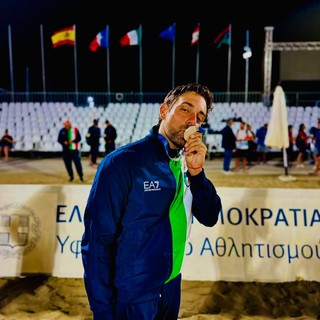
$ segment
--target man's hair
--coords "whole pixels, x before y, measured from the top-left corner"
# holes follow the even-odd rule
[[[178,97],[187,92],[194,92],[200,95],[205,99],[207,108],[207,114],[214,108],[213,101],[213,94],[206,86],[196,83],[190,83],[185,85],[181,85],[176,87],[170,91],[169,91],[164,100],[164,103],[167,103],[170,107],[178,98]]]
[[[226,122],[228,125],[231,124],[233,124],[234,120],[233,118],[228,118]]]

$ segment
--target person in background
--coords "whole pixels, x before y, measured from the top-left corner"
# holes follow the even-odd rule
[[[71,183],[74,179],[74,175],[72,165],[72,161],[75,166],[81,182],[83,182],[83,172],[80,153],[80,146],[81,136],[79,131],[77,127],[72,127],[70,120],[66,120],[63,125],[65,126],[59,131],[58,137],[58,141],[62,146],[62,157],[69,176],[69,180]]]
[[[312,131],[312,139],[314,144],[313,153],[314,161],[314,165],[312,175],[317,176],[320,170],[320,118],[318,118],[317,123],[317,127],[314,127]]]
[[[105,123],[104,137],[105,143],[105,153],[106,155],[115,150],[116,147],[115,142],[115,141],[117,137],[117,131],[115,127],[111,124],[109,120],[106,120]]]
[[[247,129],[246,124],[243,120],[242,122],[241,120],[239,128],[237,131],[236,136],[236,152],[235,167],[235,171],[239,171],[240,161],[241,161],[242,166],[242,170],[245,171],[247,170],[247,159],[249,151],[249,144],[248,142],[249,138],[247,134]]]
[[[254,160],[257,149],[256,136],[252,129],[252,128],[251,124],[247,123],[247,134],[248,144],[249,146],[247,158],[248,162],[247,161],[248,166],[251,166],[253,161]]]
[[[208,88],[199,84],[185,84],[172,89],[165,98],[159,109],[159,121],[144,138],[118,148],[104,157],[99,166],[90,191],[84,214],[84,232],[81,244],[85,286],[90,306],[95,320],[117,319],[126,320],[140,319],[155,320],[169,320],[178,319],[181,296],[181,270],[185,254],[186,244],[192,221],[196,219],[205,226],[212,227],[217,223],[221,205],[221,200],[212,182],[206,177],[204,168],[207,150],[199,131],[193,133],[185,140],[184,133],[191,126],[200,127],[213,107],[213,95]]]
[[[296,167],[299,168],[303,168],[304,166],[303,161],[304,163],[304,158],[307,153],[307,151],[309,147],[309,138],[312,138],[312,136],[310,136],[305,132],[306,127],[304,123],[301,123],[299,126],[298,133],[295,139],[296,146],[298,149],[298,154],[296,160]]]
[[[4,155],[4,160],[7,161],[9,160],[9,153],[10,151],[13,147],[14,142],[13,137],[9,134],[8,129],[5,129],[4,134],[1,139],[0,142],[0,159],[2,156],[2,151]]]
[[[230,169],[231,163],[233,156],[234,151],[236,148],[236,137],[233,131],[232,127],[234,122],[232,118],[228,118],[226,122],[226,126],[219,132],[222,134],[222,148],[224,148],[223,169],[224,173],[228,175],[233,174],[233,173]]]
[[[293,161],[294,150],[295,140],[293,132],[294,127],[292,126],[294,125],[289,124],[288,127],[288,133],[289,145],[287,149],[286,149],[288,157],[288,162],[291,163],[289,162]]]
[[[98,119],[94,119],[93,122],[92,126],[90,126],[86,135],[86,142],[90,145],[89,158],[89,165],[95,167],[99,166],[98,165],[97,160],[99,153],[100,140],[101,134],[101,130],[99,127],[98,123]]]
[[[261,162],[261,161],[265,164],[267,161],[267,155],[270,149],[269,147],[265,145],[265,140],[268,128],[268,123],[264,123],[264,125],[257,129],[256,133],[257,145],[257,161],[259,165]]]

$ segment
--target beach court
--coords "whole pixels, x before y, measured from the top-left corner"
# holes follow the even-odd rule
[[[246,172],[240,171],[228,176],[224,175],[222,168],[222,157],[214,157],[206,162],[205,169],[208,177],[214,183],[216,187],[276,188],[296,188],[315,189],[320,188],[320,176],[311,176],[313,165],[305,162],[305,168],[298,168],[293,164],[288,167],[288,175],[294,179],[281,179],[285,174],[285,170],[283,166],[281,157],[273,159],[264,164],[250,166]],[[39,157],[30,157],[26,158],[20,157],[11,157],[9,161],[0,160],[0,183],[3,184],[65,184],[70,184],[62,159],[59,157],[51,157],[47,158]],[[72,184],[91,184],[95,175],[96,169],[89,166],[89,162],[87,157],[82,157],[82,162],[85,182],[81,183],[76,177]],[[103,158],[99,157],[98,162]]]
[[[279,319],[286,320],[290,319],[303,320],[320,319],[320,284],[316,281],[305,281],[301,279],[292,282],[276,283],[209,281],[182,281],[182,300],[179,319],[199,320],[250,319],[260,320],[267,319]],[[0,277],[0,320],[27,320],[31,319],[46,320],[93,320],[88,304],[82,278],[61,278],[42,274],[25,277]],[[281,158],[276,158],[265,164],[252,166],[245,172],[241,171],[227,176],[222,172],[222,157],[214,157],[206,162],[205,168],[207,175],[213,182],[217,189],[221,187],[250,188],[304,189],[301,195],[306,194],[309,188],[315,190],[320,188],[320,177],[311,176],[313,164],[306,164],[304,168],[288,167],[288,175],[293,179],[282,179],[285,174]],[[68,182],[68,177],[62,159],[58,157],[43,158],[39,157],[28,158],[18,157],[13,157],[8,161],[0,160],[0,185],[72,185],[76,186],[91,185],[95,175],[96,169],[90,166],[87,156],[82,158],[84,173],[84,182],[80,182],[77,178],[72,182]]]

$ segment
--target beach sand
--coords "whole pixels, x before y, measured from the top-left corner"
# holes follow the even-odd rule
[[[293,282],[273,283],[211,281],[182,281],[182,299],[179,318],[193,320],[253,319],[257,320],[264,319],[320,319],[320,282],[297,280]],[[45,275],[38,275],[25,277],[0,278],[0,320],[18,320],[22,319],[57,320],[69,319],[88,320],[93,319],[89,307],[83,284],[83,279],[50,277]],[[222,165],[220,157],[207,161],[205,168],[207,175],[217,187],[280,188],[291,188],[320,189],[320,177],[315,177],[308,175],[312,170],[312,165],[307,164],[305,168],[300,169],[289,167],[289,175],[294,179],[280,179],[285,174],[280,159],[271,161],[266,164],[253,166],[246,173],[240,173],[230,176],[225,176],[222,171]],[[39,157],[21,158],[12,157],[8,162],[0,160],[0,184],[69,184],[67,175],[62,160],[58,158],[44,159]],[[83,161],[85,184],[91,184],[96,170],[88,165],[88,159],[84,157]],[[73,184],[82,184],[76,178]]]

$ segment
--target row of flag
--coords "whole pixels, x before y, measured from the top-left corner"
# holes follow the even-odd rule
[[[64,28],[57,31],[53,34],[51,38],[52,42],[54,48],[64,45],[75,45],[75,25],[70,27]],[[97,51],[98,48],[101,47],[109,48],[109,29],[107,26],[105,30],[100,31],[90,43],[88,48],[93,52]],[[141,34],[140,29],[134,29],[125,34],[119,41],[121,46],[126,46],[141,45]],[[213,41],[213,42],[219,49],[222,44],[231,45],[231,25],[228,25],[225,29],[220,32]],[[176,29],[174,23],[167,28],[161,32],[160,32],[159,36],[162,38],[167,39],[174,42],[175,40]],[[200,25],[198,24],[192,33],[191,46],[199,43],[200,33]]]

